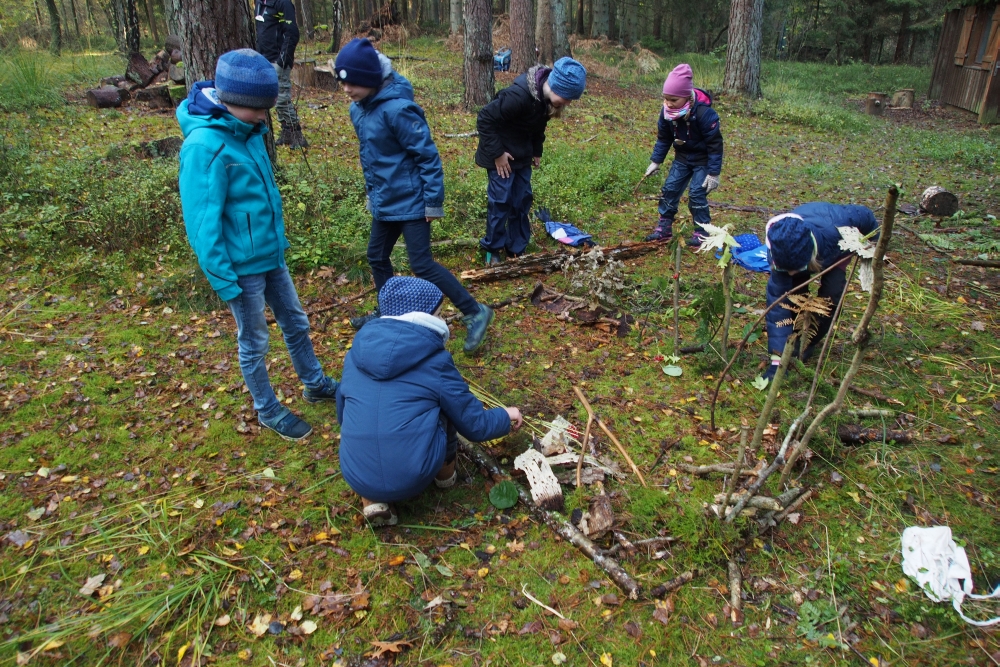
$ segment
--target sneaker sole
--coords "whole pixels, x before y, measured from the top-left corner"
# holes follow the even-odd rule
[[[326,402],[336,402],[336,397],[322,398],[318,398],[306,396],[303,392],[303,398],[307,403],[314,404]]]
[[[463,347],[463,351],[467,354],[471,354],[475,352],[480,349],[485,342],[486,339],[485,332],[482,340],[474,347],[467,349]],[[486,330],[492,324],[495,318],[495,311],[491,311],[490,317],[486,326]]]
[[[311,427],[308,432],[303,435],[297,438],[292,437],[282,434],[273,428],[261,422],[258,422],[260,426],[269,430],[275,433],[281,438],[287,441],[295,442],[299,442],[306,439],[312,434],[313,430]]]

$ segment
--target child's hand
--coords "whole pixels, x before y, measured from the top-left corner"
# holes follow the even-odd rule
[[[495,166],[500,177],[506,179],[511,175],[511,170],[509,162],[514,157],[509,153],[505,152],[503,155],[495,159]]]
[[[533,167],[538,168],[540,165],[541,157],[536,156],[532,158],[532,163]]]
[[[661,165],[652,161],[645,172],[645,177],[647,177],[659,170]]]
[[[509,407],[505,409],[511,421],[511,430],[518,430],[522,425],[523,421],[521,413],[517,407]]]
[[[706,196],[719,187],[720,183],[719,176],[707,175],[702,185],[706,192]]]

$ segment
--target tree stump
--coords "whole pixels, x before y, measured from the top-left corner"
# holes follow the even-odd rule
[[[172,101],[174,106],[178,106],[183,100],[187,98],[188,91],[185,85],[180,84],[178,85],[170,85],[167,87],[169,95]]]
[[[151,109],[172,109],[174,105],[167,86],[165,85],[158,85],[149,87],[137,92],[135,96],[135,101],[147,103]]]
[[[330,60],[327,65],[319,65],[314,68],[315,87],[319,89],[334,92],[338,90],[339,84],[335,74],[334,61]]]
[[[294,84],[301,88],[311,88],[315,87],[315,61],[311,60],[305,61],[296,61],[291,72],[291,79]]]
[[[99,88],[90,89],[86,93],[86,98],[88,103],[95,108],[101,109],[106,108],[116,108],[122,105],[121,91],[118,87],[111,85],[107,85]]]
[[[893,96],[892,101],[892,105],[894,108],[913,109],[914,97],[914,89],[903,89],[896,92]]]
[[[129,56],[128,64],[125,75],[129,80],[143,87],[147,86],[152,80],[155,77],[156,73],[146,59],[139,53],[134,53]]]
[[[938,217],[949,217],[955,214],[959,207],[959,202],[958,197],[939,186],[931,186],[924,191],[921,197],[920,204],[920,210],[927,214]]]
[[[868,94],[868,97],[866,101],[865,113],[869,115],[882,115],[886,106],[887,94],[873,92]]]
[[[115,75],[113,76],[105,77],[100,80],[101,86],[118,86],[127,79],[122,75]]]

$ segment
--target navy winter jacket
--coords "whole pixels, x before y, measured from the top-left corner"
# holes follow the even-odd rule
[[[351,103],[350,114],[359,142],[360,159],[365,180],[369,209],[374,219],[387,222],[411,221],[431,217],[443,217],[444,187],[443,167],[422,108],[414,102],[413,89],[409,81],[397,72],[390,72],[377,92],[362,101]]]
[[[856,227],[867,236],[879,226],[872,210],[860,205],[839,205],[822,202],[814,202],[801,205],[790,212],[802,218],[805,225],[814,235],[817,245],[817,258],[823,270],[852,255],[839,247],[840,235],[837,227]],[[780,354],[793,330],[794,314],[782,304],[767,313],[768,350],[773,354]],[[769,262],[772,266],[766,292],[768,307],[784,294],[809,278],[811,274],[804,271],[793,276],[784,271],[775,270],[769,254]],[[837,282],[837,294],[830,293],[821,286],[819,295],[838,301],[842,292],[843,277],[837,269],[820,279],[823,284]]]
[[[291,0],[255,0],[255,21],[257,28],[257,41],[256,50],[271,62],[276,63],[283,69],[290,68],[294,65],[294,54],[299,38],[299,31],[296,20],[295,8]]]
[[[337,395],[337,415],[341,426],[340,463],[343,476],[352,489],[367,499],[378,502],[395,502],[414,497],[430,484],[444,462],[447,438],[442,418],[451,422],[460,434],[472,441],[490,440],[508,434],[511,421],[503,408],[485,410],[482,403],[471,393],[438,333],[415,323],[380,317],[368,323],[358,332],[344,361],[343,373]]]
[[[707,166],[709,175],[717,176],[721,173],[723,160],[723,140],[718,113],[711,107],[711,97],[704,91],[695,88],[696,102],[684,118],[674,121],[666,119],[662,108],[659,115],[657,140],[654,146],[651,161],[657,164],[663,163],[672,144],[675,151],[675,159],[693,166]]]
[[[511,167],[517,169],[532,166],[532,157],[541,157],[549,115],[548,106],[542,93],[542,89],[551,69],[536,65],[517,77],[510,86],[501,90],[493,101],[481,108],[477,117],[477,128],[479,139],[475,160],[478,166],[489,170],[496,169],[495,160],[507,152],[512,156]]]

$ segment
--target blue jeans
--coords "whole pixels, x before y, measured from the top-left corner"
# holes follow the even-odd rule
[[[708,173],[708,166],[692,166],[675,159],[672,164],[669,172],[661,191],[661,197],[659,203],[659,214],[661,223],[665,222],[672,223],[677,212],[681,195],[690,183],[689,198],[688,203],[693,222],[700,225],[711,222],[706,191],[702,185]]]
[[[488,170],[488,205],[486,235],[480,241],[480,246],[486,250],[495,253],[505,249],[508,253],[521,254],[526,250],[531,234],[530,219],[533,196],[531,185],[531,166],[513,170],[509,178],[501,178],[495,169]]]
[[[237,323],[238,356],[242,374],[253,400],[260,420],[274,420],[289,411],[278,400],[270,383],[266,366],[266,356],[269,349],[269,331],[265,316],[265,304],[270,308],[281,330],[295,370],[303,384],[310,390],[324,389],[328,381],[316,356],[309,335],[309,321],[301,306],[293,283],[286,266],[266,273],[238,277],[238,284],[243,290],[241,294],[227,303]]]
[[[431,253],[430,238],[430,223],[423,219],[399,222],[386,222],[373,219],[367,254],[376,289],[379,290],[395,273],[390,259],[393,248],[400,235],[404,237],[410,267],[414,275],[435,284],[464,315],[473,315],[479,312],[479,304],[451,272],[435,261]]]

